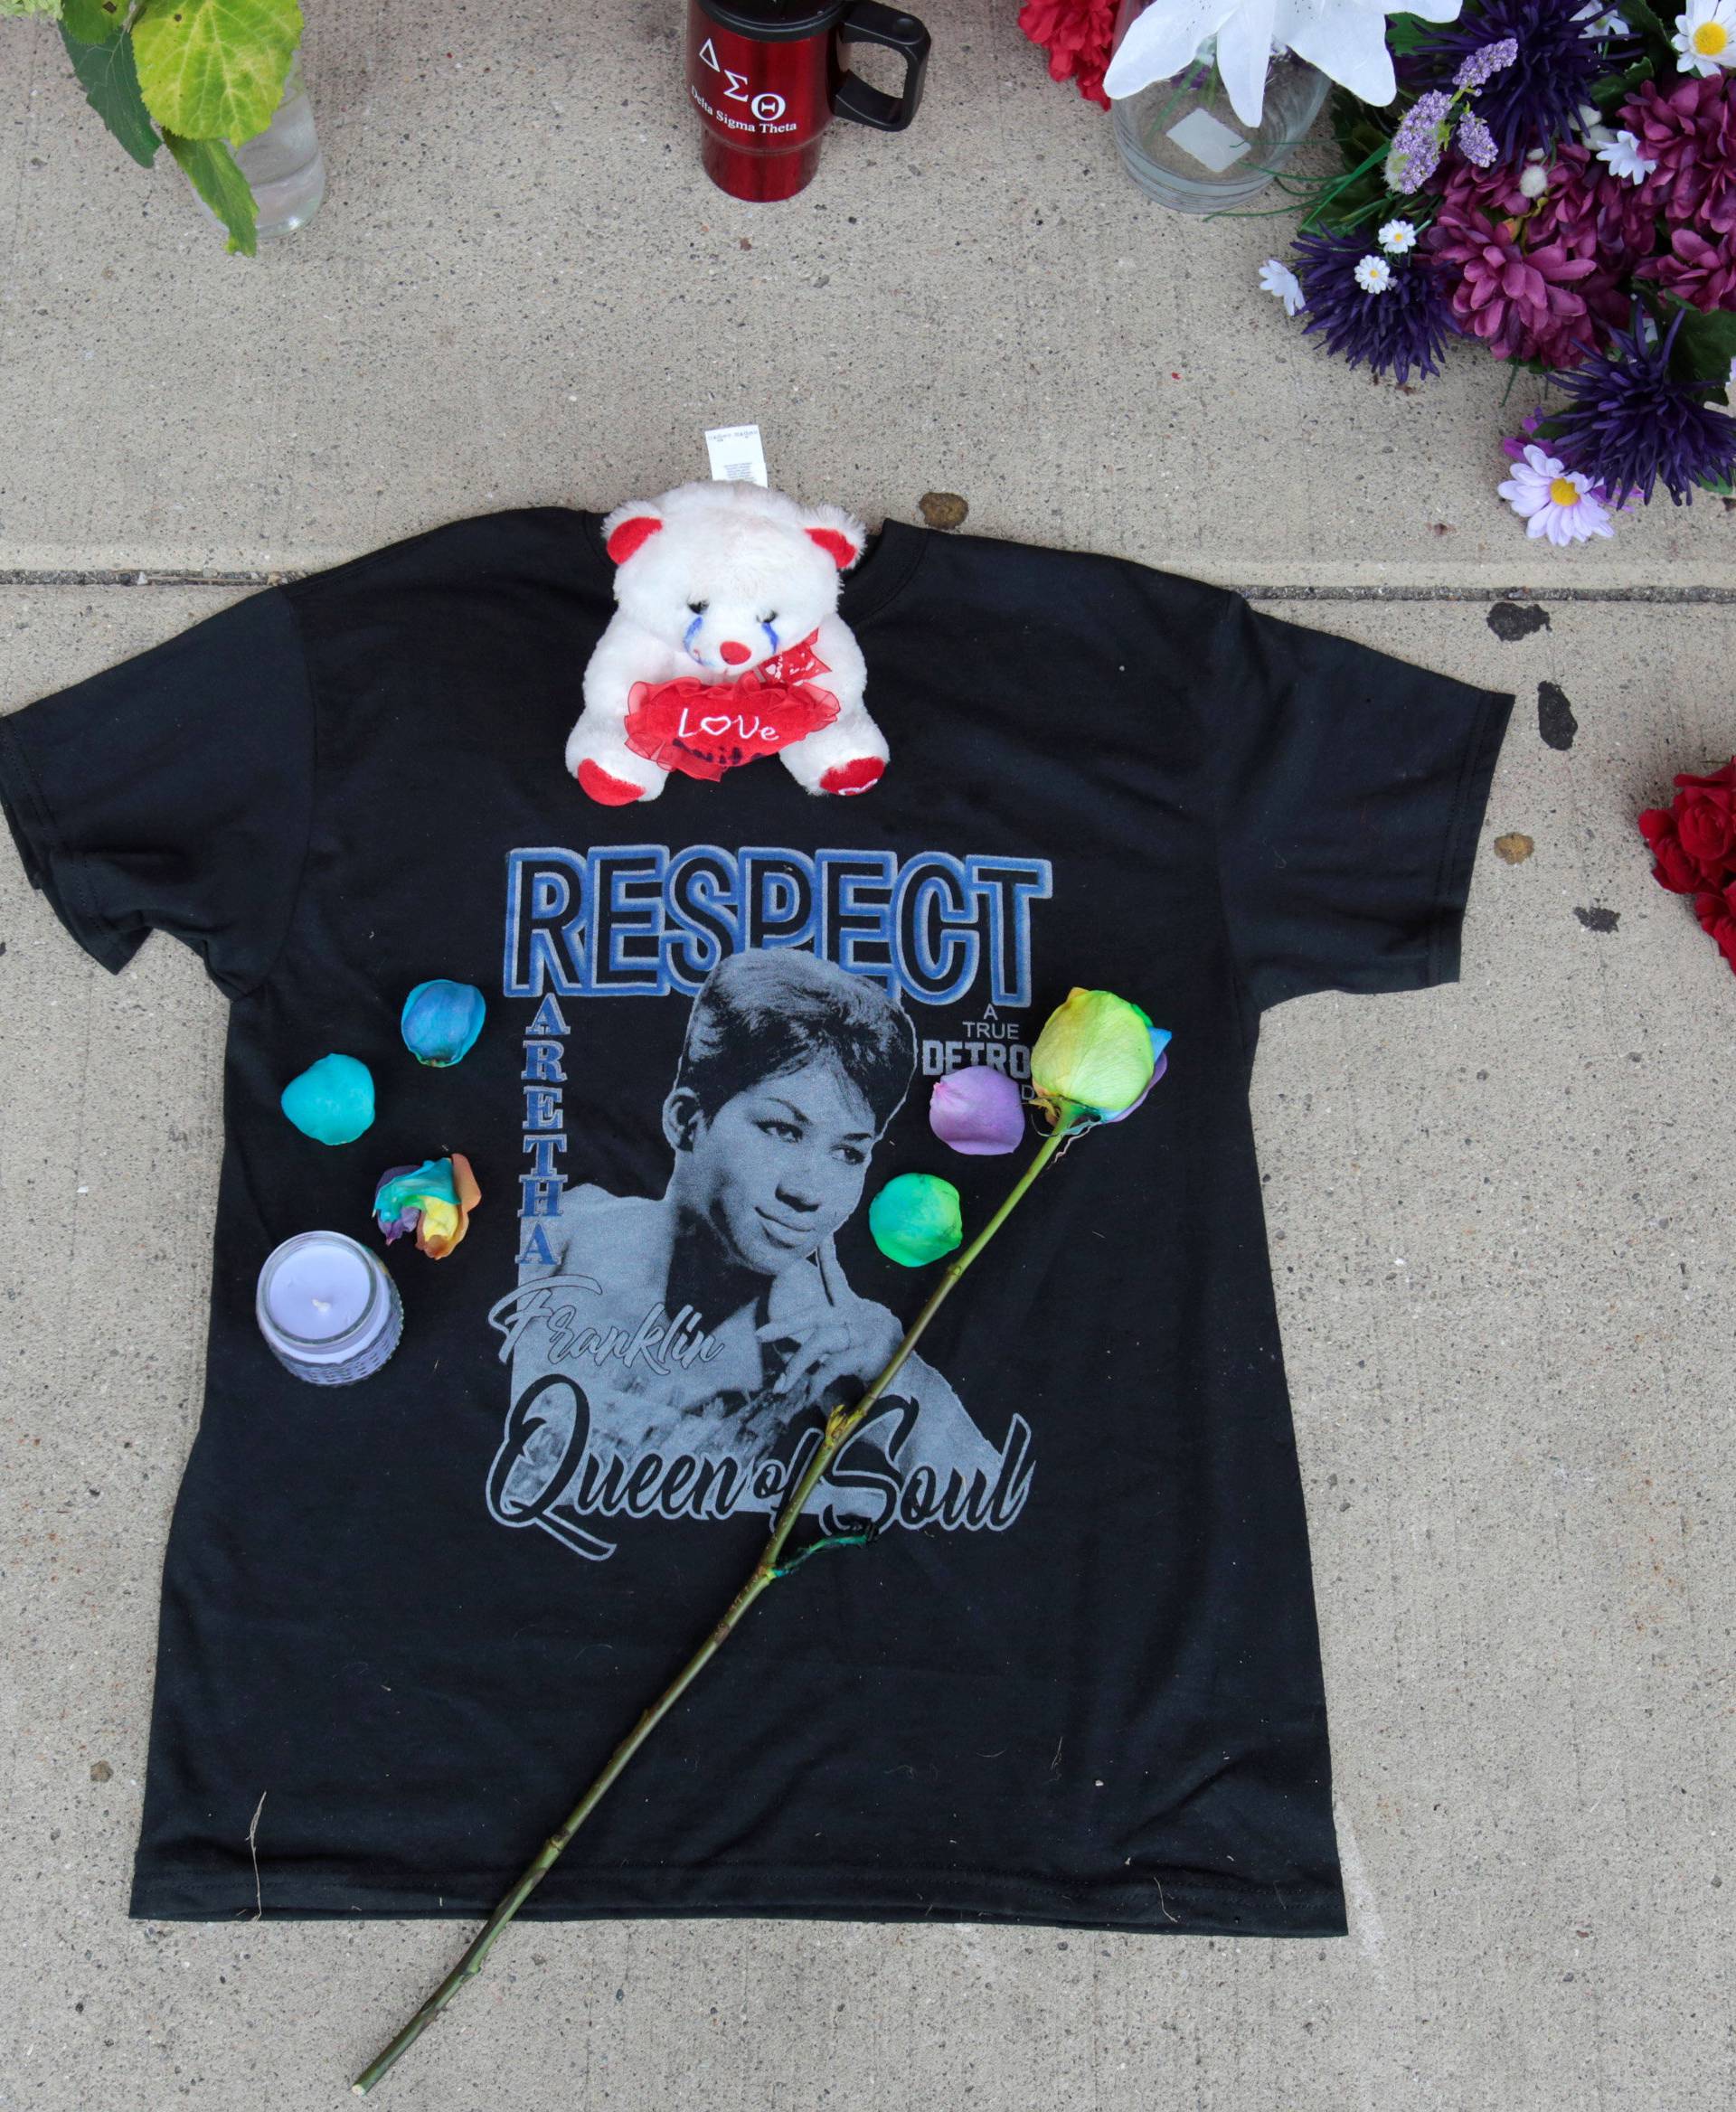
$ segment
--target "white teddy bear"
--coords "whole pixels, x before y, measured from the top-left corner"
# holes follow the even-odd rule
[[[609,806],[655,798],[672,769],[708,780],[764,754],[778,753],[797,781],[810,793],[859,794],[879,779],[888,759],[888,744],[863,702],[867,671],[854,636],[837,614],[841,575],[858,561],[867,539],[863,524],[836,506],[804,507],[785,495],[745,482],[698,482],[617,509],[603,522],[618,608],[585,668],[582,710],[564,745],[566,768],[590,797]]]

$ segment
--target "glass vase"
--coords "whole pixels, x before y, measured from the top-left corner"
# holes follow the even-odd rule
[[[301,72],[299,51],[291,59],[278,107],[266,128],[241,144],[227,143],[254,196],[258,213],[256,233],[260,241],[283,238],[307,225],[324,199],[326,174],[318,141],[311,102]],[[222,224],[202,198],[198,203],[210,220]]]
[[[1184,71],[1113,102],[1113,128],[1119,153],[1132,177],[1149,195],[1177,212],[1203,213],[1239,205],[1264,189],[1290,162],[1324,105],[1330,85],[1327,76],[1287,51],[1275,52],[1269,64],[1260,123],[1246,126],[1232,109],[1216,63],[1215,39],[1208,39]],[[1153,0],[1122,0],[1114,39],[1118,46],[1130,24]]]

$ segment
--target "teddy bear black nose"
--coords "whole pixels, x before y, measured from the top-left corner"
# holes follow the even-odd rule
[[[736,641],[725,641],[720,645],[719,651],[722,658],[731,665],[739,665],[746,662],[751,658],[751,648]]]

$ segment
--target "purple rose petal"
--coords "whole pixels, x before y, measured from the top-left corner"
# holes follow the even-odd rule
[[[961,1154],[976,1155],[1002,1155],[1016,1149],[1025,1136],[1025,1115],[1018,1086],[1006,1073],[983,1066],[971,1066],[943,1075],[934,1083],[929,1102],[929,1124],[936,1136]]]

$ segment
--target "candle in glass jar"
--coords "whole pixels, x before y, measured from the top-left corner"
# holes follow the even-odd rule
[[[260,1270],[256,1295],[256,1317],[268,1345],[290,1372],[314,1384],[343,1384],[365,1377],[382,1366],[398,1344],[402,1326],[401,1303],[395,1285],[377,1258],[347,1235],[329,1230],[311,1230],[292,1237],[272,1251]]]

